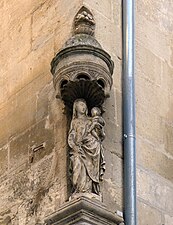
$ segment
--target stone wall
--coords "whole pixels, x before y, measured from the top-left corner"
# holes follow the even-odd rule
[[[44,218],[51,213],[58,209],[60,205],[68,199],[68,187],[67,154],[68,148],[66,143],[67,127],[67,122],[63,104],[60,99],[56,99],[50,71],[50,63],[55,54],[59,51],[64,43],[72,34],[72,30],[73,18],[83,3],[87,7],[92,11],[96,21],[96,37],[106,51],[110,53],[115,63],[114,86],[111,94],[111,98],[107,100],[105,106],[108,110],[105,114],[107,139],[105,141],[105,153],[107,164],[107,168],[104,182],[102,186],[104,201],[113,212],[117,209],[122,210],[122,156],[121,133],[122,128],[121,121],[121,16],[120,1],[113,5],[113,1],[100,1],[78,0],[72,1],[66,0],[62,1],[58,0],[38,0],[23,1],[19,0],[11,1],[2,0],[0,4],[1,24],[0,34],[1,48],[0,53],[1,57],[0,106],[0,213],[0,225],[12,224],[16,225],[37,224],[42,224]]]
[[[160,225],[173,225],[173,140],[173,92],[172,88],[173,82],[173,31],[173,6],[172,1],[167,0],[165,1],[160,0],[158,1],[151,0],[147,1],[136,1],[136,86],[137,118],[137,183],[138,189],[137,193],[138,197],[138,207],[139,225],[153,225],[151,224]]]
[[[111,93],[111,97],[105,102],[106,138],[104,142],[106,162],[106,172],[102,186],[103,200],[112,211],[123,210],[123,185],[122,122],[121,74],[122,52],[121,32],[122,28],[121,13],[121,0],[77,0],[73,1],[67,0],[24,0],[17,0],[11,1],[1,0],[0,7],[1,22],[0,37],[1,74],[0,79],[0,207],[0,225],[26,225],[41,224],[46,216],[58,209],[68,198],[67,143],[66,145],[67,122],[63,104],[55,95],[50,70],[50,63],[55,54],[59,51],[66,40],[71,36],[73,19],[78,10],[83,4],[91,10],[96,19],[96,37],[103,47],[111,56],[115,64],[115,68],[113,77],[114,83]],[[173,93],[172,89],[173,77],[172,35],[172,9],[171,0],[159,1],[150,0],[146,1],[137,1],[136,10],[136,90],[137,112],[137,169],[139,225],[171,225],[173,220],[173,178],[172,174],[173,166],[173,143],[172,139],[173,133],[173,104]]]

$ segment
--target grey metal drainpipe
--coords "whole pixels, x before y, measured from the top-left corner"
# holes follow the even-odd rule
[[[134,49],[134,35],[135,31],[134,26],[135,28],[134,21],[134,0],[123,0],[123,110],[124,148],[124,202],[125,206],[124,211],[125,221],[125,225],[137,225],[137,220],[136,197],[136,135],[135,126],[136,128],[135,121],[135,92],[134,69],[134,54],[135,56]]]

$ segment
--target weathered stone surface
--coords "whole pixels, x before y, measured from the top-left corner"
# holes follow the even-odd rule
[[[55,5],[56,15],[58,15],[60,19],[61,24],[65,23],[64,22],[73,20],[74,16],[78,11],[81,7],[81,4],[84,3],[80,1],[82,0],[78,0],[71,2],[70,6],[69,4],[69,0],[64,0],[63,2],[59,1],[55,1]],[[72,26],[71,27],[72,29]]]
[[[164,137],[164,146],[167,152],[173,156],[173,137],[172,139],[173,135],[173,126],[168,123],[167,125],[165,122]]]
[[[55,1],[53,0],[49,1],[47,1],[38,8],[34,12],[32,16],[32,49],[35,50],[39,47],[41,48],[49,39],[53,37],[54,33],[54,29],[58,26],[58,22],[59,18],[58,17],[59,15],[56,16],[55,5]]]
[[[162,224],[162,216],[161,212],[156,209],[149,206],[139,201],[138,202],[138,223],[141,225],[158,225]]]
[[[173,203],[172,199],[173,193],[173,187],[172,183],[164,179],[160,176],[158,176],[153,173],[148,173],[145,171],[138,168],[137,171],[137,196],[142,199],[146,202],[146,204],[152,205],[154,207],[167,212],[170,213],[172,213],[173,209]]]
[[[81,7],[81,0],[78,0],[71,2],[70,6],[68,0],[66,0],[62,2],[58,1],[57,0],[55,9],[56,11],[56,15],[59,15],[58,26],[56,26],[54,36],[55,42],[54,40],[55,48],[55,53],[57,53],[63,46],[66,40],[67,41],[72,35],[73,25],[73,21],[74,17],[78,11]],[[64,13],[65,12],[67,13]]]
[[[49,98],[53,93],[53,83],[51,83],[47,85],[42,89],[41,90],[38,94],[37,97],[37,101],[36,103],[37,105],[36,112],[37,110],[36,115],[36,121],[39,121],[43,119],[48,116],[49,116]]]
[[[96,27],[96,32],[95,34],[96,38],[103,47],[104,45],[104,50],[106,50],[112,56],[113,52],[115,54],[118,50],[116,45],[114,44],[116,40],[115,38],[119,41],[121,41],[122,40],[117,38],[119,38],[119,36],[116,36],[116,31],[114,25],[114,23],[109,19],[103,15],[98,13],[95,13]]]
[[[166,34],[159,31],[157,24],[151,22],[146,19],[145,17],[138,14],[137,15],[137,19],[139,15],[140,16],[140,20],[138,19],[135,21],[137,21],[136,26],[137,26],[136,33],[137,42],[138,40],[144,47],[148,49],[152,49],[152,53],[159,57],[160,59],[165,60],[168,62],[170,62],[170,56],[171,56],[170,52],[170,47],[169,43],[170,39],[169,35]],[[152,29],[152,33],[151,31]]]
[[[139,102],[137,105],[137,114],[136,118],[137,124],[136,123],[137,131],[137,132],[139,135],[144,137],[155,144],[159,145],[159,146],[163,145],[163,139],[162,126],[162,122],[161,117],[158,116],[160,115],[155,114],[152,112],[145,110]]]
[[[16,132],[18,134],[24,131],[35,123],[37,118],[37,114],[36,114],[38,110],[37,105],[37,91],[41,91],[39,90],[45,86],[45,85],[49,80],[50,79],[48,75],[46,74],[47,75],[42,75],[35,79],[29,84],[25,87],[8,101],[4,104],[3,105],[1,110],[0,111],[0,119],[1,123],[0,132],[1,137],[0,141],[0,145],[3,146],[8,140],[10,136],[15,136]]]
[[[162,65],[163,61],[154,54],[153,53],[151,49],[146,48],[138,41],[137,40],[136,47],[136,58],[138,59],[136,65],[137,74],[138,72],[140,75],[140,77],[142,77],[149,81],[151,83],[150,85],[156,84],[155,85],[159,86],[161,85],[162,69]],[[147,66],[151,63],[152,61],[152,66]],[[138,76],[136,77],[137,81],[139,79]],[[141,86],[142,84],[144,82],[141,82]],[[138,85],[135,86],[138,88]],[[142,88],[141,92],[143,90]],[[144,93],[146,92],[144,91],[143,91]],[[147,83],[148,85],[148,82]],[[137,92],[138,94],[138,91]]]
[[[7,64],[9,63],[3,65],[2,69],[3,79],[2,77],[3,84],[0,88],[1,88],[0,95],[1,93],[0,103],[3,104],[7,99],[6,100],[7,95],[12,98],[14,98],[14,94],[19,93],[19,91],[28,86],[29,86],[33,85],[42,75],[43,81],[40,82],[40,84],[44,82],[45,80],[45,75],[47,75],[47,81],[44,85],[49,81],[51,81],[51,76],[49,76],[50,66],[50,62],[54,54],[54,45],[52,40],[49,40],[43,47],[37,51],[33,51],[29,53],[21,59],[18,63],[13,61],[14,62]],[[39,86],[38,84],[37,90],[39,90]],[[6,62],[8,62],[7,59]]]
[[[31,153],[32,151],[33,155],[33,162],[36,162],[43,158],[45,155],[49,155],[53,150],[54,146],[54,132],[52,128],[48,126],[49,122],[49,120],[47,117],[47,119],[40,122],[33,127],[32,128],[30,131],[30,147],[29,152]],[[43,144],[43,148],[40,149],[40,150],[33,152],[37,147],[38,146],[40,145]]]
[[[173,94],[170,94],[169,97],[169,102],[167,114],[165,118],[168,124],[169,123],[170,123],[170,125],[173,120],[173,114],[171,113],[173,109]]]
[[[65,113],[62,102],[55,99],[50,73],[50,62],[54,55],[54,51],[59,50],[67,39],[71,36],[72,20],[82,4],[81,0],[74,1],[69,4],[69,0],[62,1],[46,0],[37,1],[33,0],[22,3],[18,0],[11,2],[5,2],[2,0],[0,4],[0,10],[2,18],[0,37],[2,47],[0,53],[2,60],[1,59],[0,102],[1,113],[0,116],[1,125],[0,132],[0,140],[1,146],[9,143],[9,167],[10,175],[7,169],[8,165],[6,151],[5,158],[2,163],[3,169],[3,173],[1,177],[0,191],[0,212],[4,213],[0,221],[7,224],[11,219],[11,224],[30,225],[42,223],[45,216],[58,209],[60,205],[68,199],[67,172],[67,152],[68,150],[66,141],[67,127],[67,122]],[[104,21],[105,16],[109,17],[106,21],[106,26],[110,31],[109,22],[113,13],[110,14],[112,2],[104,1],[98,4],[101,6],[97,9],[97,1],[92,1],[93,7],[93,13],[102,15],[97,19]],[[115,45],[104,38],[102,40],[108,50]],[[97,29],[97,36],[101,36],[98,31],[102,26],[101,21]],[[42,143],[44,147],[32,154]],[[110,113],[111,126],[113,126],[112,114]],[[122,52],[116,43],[116,51]],[[112,186],[112,195],[116,200],[114,191]],[[114,98],[112,98],[109,105],[113,104]],[[114,142],[114,137],[112,134],[112,147]],[[119,69],[122,65],[117,62]],[[119,187],[117,196],[122,188]],[[121,201],[119,196],[118,206]],[[89,1],[84,3],[90,5]],[[112,21],[111,26],[115,27]]]
[[[172,150],[172,140],[171,136],[172,132],[172,115],[171,111],[172,103],[172,91],[170,87],[172,78],[172,72],[170,36],[172,20],[171,19],[172,15],[171,10],[170,1],[165,1],[167,2],[150,0],[147,2],[143,1],[137,2],[137,15],[136,33],[137,41],[136,50],[137,54],[136,69],[137,67],[136,86],[137,112],[137,162],[144,170],[138,170],[138,197],[146,202],[144,207],[139,206],[139,224],[165,224],[163,217],[160,220],[160,214],[164,211],[171,213],[172,209],[172,201],[169,200],[173,197],[172,176],[172,169],[173,165]],[[148,217],[144,214],[148,212]],[[151,210],[152,215],[149,214]]]
[[[152,114],[155,115],[165,118],[169,117],[167,116],[170,105],[169,98],[170,94],[166,89],[166,91],[160,86],[156,85],[151,82],[151,80],[146,79],[141,76],[139,76],[136,80],[136,90],[138,94],[137,97],[137,104],[138,102],[140,104],[140,108],[144,109],[144,110],[148,108],[150,109],[150,113],[154,113]],[[160,130],[160,134],[162,134],[162,130]],[[162,121],[162,120],[160,117],[160,121]],[[159,106],[162,105],[162,107]]]
[[[162,224],[171,223],[168,216],[167,221],[159,215],[165,214],[165,210],[169,214],[172,210],[172,203],[171,199],[173,195],[172,178],[172,169],[173,165],[172,150],[172,112],[172,91],[171,87],[172,79],[172,62],[171,37],[170,33],[172,33],[172,7],[169,0],[165,2],[160,0],[156,2],[157,1],[150,0],[146,2],[142,0],[136,4],[136,21],[138,21],[136,25],[136,38],[137,42],[136,47],[136,88],[137,110],[137,162],[140,168],[137,173],[138,187],[138,197],[145,202],[145,208],[143,203],[139,205],[139,224]]]
[[[171,66],[167,63],[162,62],[162,84],[161,84],[164,91],[168,91],[172,96],[173,94],[172,86],[171,84],[173,81],[173,75],[172,77],[173,70],[173,66]],[[167,107],[170,107],[171,105],[171,104],[170,102],[170,106]]]
[[[114,154],[115,154],[121,158],[123,153],[122,150],[122,126],[121,109],[122,105],[121,104],[121,95],[119,92],[119,91],[113,89],[111,92],[110,98],[109,98],[105,101],[104,108],[105,112],[103,115],[104,118],[106,122],[105,131],[107,134],[107,135],[103,143],[106,149],[107,150]],[[116,102],[114,102],[115,100],[116,98]],[[112,110],[107,110],[110,109]],[[111,126],[111,130],[110,128]]]
[[[0,157],[1,155],[0,160],[0,176],[7,172],[8,170],[8,152],[9,146],[7,145],[1,148],[0,149]]]
[[[54,180],[54,176],[56,167],[56,159],[55,155],[50,155],[43,160],[36,164],[32,164],[31,167],[24,165],[13,171],[11,173],[6,181],[7,182],[1,182],[0,189],[1,190],[0,195],[2,202],[1,201],[0,210],[1,212],[0,217],[0,221],[5,220],[8,215],[10,216],[13,224],[35,224],[47,215],[51,213],[53,208],[57,209],[61,203],[65,201],[64,198],[64,193],[66,188],[62,183],[60,186],[60,177],[58,180]]]
[[[113,211],[116,212],[118,210],[122,212],[123,210],[123,191],[122,187],[121,187],[115,183],[113,183],[111,179],[105,179],[102,186],[103,194],[103,201],[107,206],[108,209]]]
[[[99,223],[101,225],[112,224],[119,224],[124,221],[123,220],[123,219],[114,214],[110,211],[107,210],[105,206],[101,204],[97,201],[91,200],[85,197],[83,197],[70,201],[65,204],[56,212],[48,217],[45,222],[49,225],[53,224],[55,225],[62,224],[60,225],[73,224],[78,224],[95,225]]]
[[[166,1],[166,2],[161,0],[157,1],[150,0],[146,2],[147,1],[141,0],[143,1],[138,2],[137,7],[137,11],[140,15],[144,16],[148,20],[157,25],[160,32],[162,32],[167,33],[172,32],[172,13],[173,7],[170,0]]]
[[[4,68],[7,69],[10,63],[11,64],[13,65],[18,62],[22,59],[27,56],[31,49],[31,28],[30,30],[31,24],[31,17],[27,17],[22,19],[19,24],[15,22],[17,21],[11,21],[12,24],[8,24],[11,22],[9,21],[8,20],[6,16],[4,20],[8,23],[3,25],[9,28],[4,30],[6,30],[6,36],[2,41],[1,43],[2,45],[0,53],[1,57],[1,70],[2,72]],[[7,49],[11,49],[8,52]],[[4,72],[6,72],[5,69]],[[12,14],[11,17],[12,19]]]
[[[137,160],[138,164],[153,171],[157,173],[163,177],[173,182],[173,173],[172,175],[173,167],[173,156],[172,158],[161,149],[157,148],[150,142],[144,139],[139,136],[137,136]],[[153,162],[153,158],[155,159]]]
[[[15,135],[16,132],[21,132],[33,124],[35,120],[36,106],[36,98],[34,97],[32,98],[25,102],[25,101],[19,106],[14,109],[2,118],[0,122],[1,122],[0,134],[3,136],[1,140],[3,143],[4,139],[8,139],[10,136]],[[19,122],[20,120],[20,124]]]
[[[44,157],[45,155],[49,155],[52,151],[54,147],[54,138],[52,129],[46,127],[46,123],[49,123],[45,120],[43,120],[24,133],[15,138],[11,140],[9,145],[10,153],[9,164],[10,170],[20,166],[24,163],[34,163],[38,161]]]
[[[173,225],[173,217],[169,216],[170,215],[165,215],[165,225]]]
[[[84,5],[85,5],[92,9],[93,10],[97,10],[99,13],[108,18],[111,20],[112,18],[112,2],[110,1],[105,1],[93,0],[92,2],[89,0],[85,0],[83,1]]]
[[[117,156],[116,154],[112,154],[108,149],[105,149],[105,159],[107,163],[107,168],[105,174],[106,172],[105,176],[105,180],[109,180],[114,184],[115,184],[119,187],[121,188],[123,184],[122,174],[123,170],[122,163],[122,159]],[[105,191],[106,193],[106,190]]]
[[[25,163],[28,163],[28,158],[29,144],[30,132],[27,132],[23,134],[11,141],[9,145],[10,152],[9,163],[9,168],[12,169],[13,169],[20,166]]]

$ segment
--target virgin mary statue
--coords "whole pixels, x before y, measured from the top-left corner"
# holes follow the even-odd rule
[[[98,138],[92,134],[91,130],[92,124],[92,118],[88,116],[88,111],[87,106],[85,100],[81,99],[77,99],[74,103],[73,108],[73,116],[69,133],[68,138],[68,143],[71,149],[70,152],[70,160],[72,175],[73,193],[93,193],[99,195],[100,193],[100,188],[99,183],[105,169],[105,165],[103,155],[103,148],[101,143],[102,137]]]

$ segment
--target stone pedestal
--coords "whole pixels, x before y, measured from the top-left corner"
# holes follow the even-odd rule
[[[96,200],[92,200],[86,197],[80,197],[76,199],[74,199],[66,203],[56,212],[48,217],[45,221],[46,225],[75,225],[73,224],[80,225],[118,225],[123,224],[123,219],[115,214],[114,214],[108,210],[107,209],[102,203]]]

